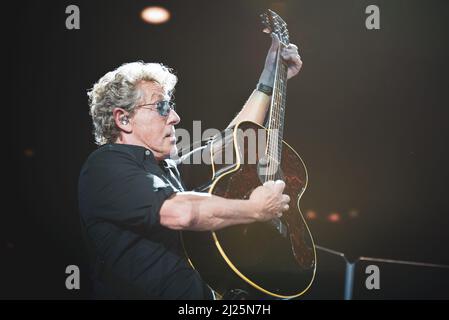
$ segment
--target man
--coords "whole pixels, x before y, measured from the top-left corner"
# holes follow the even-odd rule
[[[227,199],[205,193],[185,192],[174,161],[168,157],[176,152],[175,126],[181,120],[170,101],[171,95],[177,80],[169,69],[160,64],[135,62],[124,65],[102,77],[89,93],[91,115],[93,120],[96,143],[101,146],[89,156],[81,171],[79,183],[79,200],[81,219],[92,262],[92,270],[95,298],[199,299],[213,299],[213,293],[186,261],[180,242],[179,230],[217,230],[228,226],[268,220],[282,215],[288,209],[289,197],[282,193],[285,185],[282,181],[271,181],[255,189],[248,200]],[[272,42],[257,89],[251,95],[243,108],[229,126],[248,120],[258,123],[262,123],[270,103],[270,92],[274,79],[274,63],[279,42],[277,36],[272,36]],[[295,45],[290,45],[281,53],[288,66],[288,78],[295,76],[300,70],[302,63]]]

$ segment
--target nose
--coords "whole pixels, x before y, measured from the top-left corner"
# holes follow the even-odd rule
[[[168,117],[167,121],[169,125],[175,125],[179,123],[181,119],[179,115],[177,114],[175,110],[171,109]]]

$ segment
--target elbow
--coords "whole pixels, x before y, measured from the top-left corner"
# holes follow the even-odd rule
[[[165,227],[175,230],[189,230],[193,229],[196,224],[198,219],[195,218],[195,215],[192,209],[182,204],[170,203],[164,204],[160,211],[160,224]]]

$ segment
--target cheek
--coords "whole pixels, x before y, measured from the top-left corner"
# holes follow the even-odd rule
[[[143,127],[141,132],[146,140],[149,141],[155,141],[157,137],[156,133],[153,127],[146,126],[144,127]]]
[[[165,134],[166,132],[166,128],[165,123],[156,118],[151,117],[145,118],[138,118],[139,124],[137,130],[141,140],[145,141],[146,145],[147,145],[155,150],[163,150],[165,151],[170,143],[170,139],[164,139]]]
[[[151,142],[151,144],[155,147],[165,144],[165,140],[163,137],[165,136],[158,130],[154,130],[154,127],[153,129],[149,129],[147,133],[147,140]]]
[[[145,134],[146,139],[151,146],[156,149],[164,148],[164,150],[169,142],[169,139],[165,139],[164,136],[165,136],[164,131],[164,126],[163,126],[154,125],[147,128]]]

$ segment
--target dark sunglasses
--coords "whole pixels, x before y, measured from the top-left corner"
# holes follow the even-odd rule
[[[160,115],[164,117],[168,116],[171,110],[175,110],[175,103],[171,101],[163,100],[164,101],[159,101],[155,103],[154,103],[145,104],[137,106],[136,108],[140,108],[146,106],[155,106],[156,109]],[[153,108],[144,108],[146,109],[153,110],[154,112]]]

